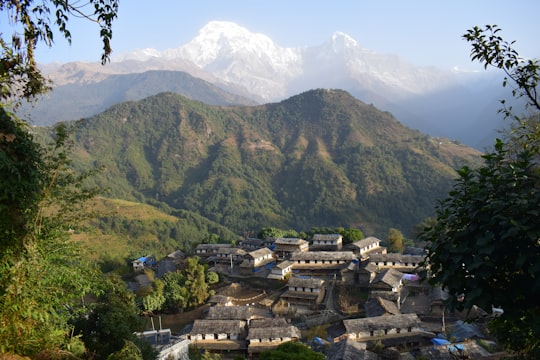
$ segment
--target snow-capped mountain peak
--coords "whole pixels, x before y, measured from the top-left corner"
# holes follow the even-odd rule
[[[358,45],[357,41],[348,35],[342,32],[337,31],[333,34],[331,39],[332,45],[333,50],[337,53],[341,53],[342,52],[346,49],[353,49],[358,47]]]

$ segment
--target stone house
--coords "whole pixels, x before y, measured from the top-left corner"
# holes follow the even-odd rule
[[[239,246],[243,249],[247,251],[251,251],[259,249],[265,247],[265,240],[256,238],[245,238],[240,242]]]
[[[299,277],[291,277],[288,282],[288,289],[279,297],[290,305],[295,305],[306,306],[312,308],[316,308],[318,304],[320,304],[324,298],[325,292],[323,279]]]
[[[156,264],[156,260],[154,256],[155,255],[149,255],[147,256],[141,257],[137,259],[132,262],[133,270],[136,271],[143,271],[146,267],[153,266]]]
[[[381,253],[386,253],[386,248],[380,246],[381,240],[375,237],[371,236],[347,245],[345,249],[353,251],[357,255],[359,259],[369,256],[370,254]]]
[[[201,258],[205,258],[216,255],[219,249],[224,248],[231,248],[233,244],[200,244],[196,246],[195,250],[195,254]]]
[[[244,259],[240,265],[240,273],[244,275],[253,275],[253,273],[256,273],[263,269],[267,266],[271,267],[270,266],[276,262],[273,251],[272,251],[266,247],[251,251],[244,255]]]
[[[218,249],[215,255],[215,263],[224,263],[228,264],[230,263],[234,264],[238,264],[242,262],[246,253],[243,249],[230,247],[223,247]]]
[[[270,273],[268,274],[268,278],[272,279],[281,280],[285,279],[288,275],[292,273],[293,267],[293,262],[289,260],[285,260],[276,264],[276,266],[270,269]]]
[[[421,333],[423,330],[421,327],[421,322],[416,314],[399,314],[395,315],[386,315],[374,317],[342,320],[345,328],[345,337],[357,341],[368,341],[386,337],[395,336],[399,334],[409,335]]]
[[[277,238],[274,242],[273,247],[274,245],[274,251],[279,259],[289,259],[292,254],[296,252],[307,252],[309,248],[309,243],[305,240],[298,238]]]
[[[188,339],[195,345],[201,348],[209,350],[225,351],[236,350],[243,348],[245,348],[246,326],[246,322],[239,320],[216,320],[198,319],[194,321],[193,326],[188,335]]]
[[[376,275],[372,282],[370,283],[369,288],[371,297],[379,296],[388,300],[395,301],[398,306],[400,305],[402,295],[403,287],[403,273],[400,272],[394,269],[387,269]]]
[[[343,239],[342,235],[338,234],[314,234],[312,238],[312,243],[310,247],[310,251],[340,251],[342,248],[342,243]]]
[[[426,258],[422,255],[407,255],[396,253],[387,253],[385,254],[374,254],[370,255],[368,261],[376,265],[380,269],[393,268],[403,272],[414,272],[418,268],[420,264]]]
[[[248,344],[248,353],[250,357],[263,351],[276,349],[275,348],[283,343],[291,341],[299,341],[301,338],[300,330],[296,327],[291,325],[283,318],[266,318],[268,319],[254,320],[252,321],[249,326],[247,338]]]
[[[291,260],[293,263],[293,270],[295,273],[310,274],[310,275],[317,274],[329,274],[340,275],[342,269],[347,268],[352,262],[357,260],[356,256],[351,251],[311,251],[300,253],[299,252],[291,254]]]

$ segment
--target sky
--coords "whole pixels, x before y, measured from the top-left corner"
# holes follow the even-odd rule
[[[470,47],[462,37],[466,30],[476,25],[495,24],[502,28],[502,36],[506,41],[516,40],[515,47],[522,56],[540,58],[540,49],[538,17],[540,13],[540,0],[517,0],[513,2],[496,0],[328,0],[274,0],[270,1],[244,0],[121,0],[119,15],[113,26],[113,56],[140,48],[153,48],[160,50],[179,47],[190,41],[204,25],[213,20],[232,21],[252,32],[265,34],[281,47],[300,47],[320,45],[331,37],[334,32],[341,31],[355,39],[361,47],[381,53],[398,55],[413,65],[468,69],[475,67],[470,60]],[[98,25],[77,19],[69,24],[73,39],[71,46],[58,36],[52,48],[40,47],[37,53],[37,61],[42,63],[80,61],[99,61],[101,53]],[[0,30],[4,32],[5,22],[0,24]]]

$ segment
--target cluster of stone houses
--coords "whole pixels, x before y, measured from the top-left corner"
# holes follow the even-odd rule
[[[263,351],[275,348],[282,343],[290,341],[299,341],[301,337],[299,329],[291,324],[284,318],[277,318],[269,316],[263,309],[247,306],[215,306],[210,308],[204,319],[195,320],[191,329],[187,335],[188,339],[196,346],[207,350],[228,353],[237,351],[243,354],[247,353],[250,358]]]
[[[344,359],[354,354],[354,359],[369,359],[377,357],[367,349],[377,343],[396,351],[433,345],[431,341],[442,328],[444,292],[419,281],[417,273],[424,258],[417,250],[402,254],[388,253],[377,237],[369,237],[344,246],[342,236],[338,234],[319,234],[313,236],[311,242],[297,238],[258,239],[246,238],[236,248],[229,244],[199,244],[194,253],[212,266],[215,271],[235,277],[256,277],[287,282],[278,298],[263,306],[234,306],[231,301],[215,301],[204,318],[195,321],[186,336],[192,343],[201,348],[222,353],[236,352],[254,359],[262,351],[272,349],[287,341],[301,341],[300,330],[271,310],[271,305],[278,302],[294,309],[293,313],[325,310],[340,313],[329,299],[332,295],[329,289],[334,283],[345,284],[366,290],[369,295],[362,305],[365,315],[354,318],[346,318],[328,325],[327,340],[331,347],[327,354],[328,359]],[[440,327],[426,326],[426,318]],[[482,354],[478,349],[475,356],[480,358]]]

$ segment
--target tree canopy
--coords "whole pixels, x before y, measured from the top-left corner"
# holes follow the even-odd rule
[[[83,2],[63,0],[35,1],[0,0],[0,10],[7,20],[0,34],[0,227],[0,354],[13,354],[45,358],[57,358],[76,347],[80,356],[81,342],[73,335],[71,321],[80,314],[82,297],[91,292],[97,292],[99,273],[87,260],[82,251],[70,238],[70,231],[81,219],[80,205],[96,194],[95,189],[83,187],[84,179],[93,172],[76,173],[72,170],[70,158],[71,148],[69,127],[62,123],[56,127],[50,144],[45,145],[37,141],[27,123],[10,113],[7,109],[17,106],[23,99],[31,100],[49,89],[49,84],[36,64],[35,51],[39,43],[52,47],[55,33],[59,33],[70,42],[71,36],[67,25],[70,17],[83,17],[99,24],[99,35],[104,43],[102,62],[107,60],[111,51],[112,24],[118,9],[118,0],[90,0]]]
[[[419,236],[428,243],[426,263],[431,273],[430,282],[441,285],[450,292],[449,307],[460,309],[470,309],[475,305],[490,311],[492,306],[503,308],[504,314],[491,322],[491,328],[499,341],[509,349],[531,358],[538,358],[540,354],[540,224],[540,169],[538,165],[538,131],[530,131],[531,118],[513,114],[512,109],[504,107],[502,111],[514,120],[514,129],[506,142],[497,139],[493,150],[483,156],[483,165],[475,169],[464,167],[457,172],[459,176],[447,198],[438,204],[436,222]],[[504,87],[511,81],[514,86],[513,95],[520,97],[525,97],[529,106],[535,113],[532,118],[537,118],[540,107],[537,96],[538,79],[540,72],[539,60],[521,58],[513,47],[498,35],[500,29],[495,26],[487,26],[483,29],[476,27],[465,34],[463,38],[472,43],[471,59],[503,69],[507,76],[503,83]]]
[[[72,39],[68,24],[71,17],[83,18],[96,23],[99,27],[99,35],[103,43],[102,63],[106,63],[112,51],[110,43],[112,36],[112,24],[118,14],[119,0],[92,0],[80,1],[58,0],[44,0],[40,1],[28,0],[24,1],[12,0],[0,0],[0,10],[7,15],[12,32],[0,32],[0,44],[2,51],[0,59],[0,99],[4,101],[9,100],[17,102],[23,98],[29,100],[49,90],[49,83],[38,68],[35,56],[36,47],[40,43],[52,48],[55,38],[55,33],[60,33],[70,44]]]

